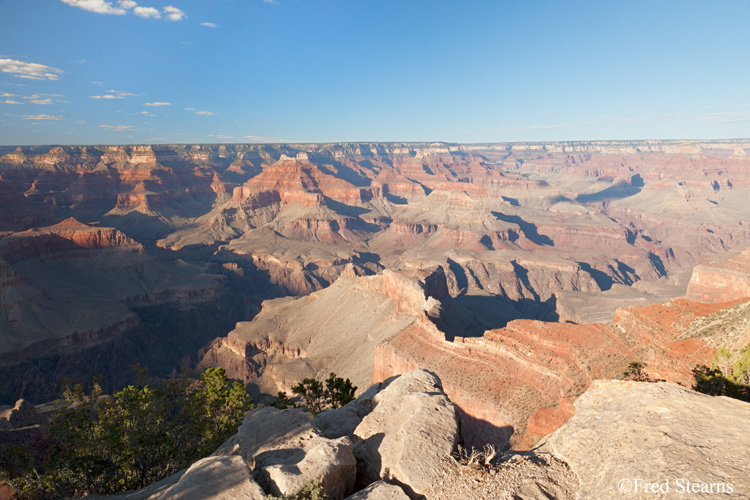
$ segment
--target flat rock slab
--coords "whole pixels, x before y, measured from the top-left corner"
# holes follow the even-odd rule
[[[397,486],[381,481],[377,481],[366,488],[352,495],[344,500],[409,500],[409,498],[403,490]]]
[[[435,479],[440,461],[448,457],[455,447],[459,436],[459,426],[455,407],[444,393],[439,378],[426,370],[416,370],[396,378],[373,398],[374,409],[362,421],[355,431],[356,438],[355,451],[359,471],[365,484],[382,479],[401,484],[410,496],[422,495]]]
[[[575,402],[576,414],[567,423],[543,442],[539,451],[549,451],[567,463],[580,479],[579,499],[604,498],[630,499],[635,498],[750,498],[750,404],[729,398],[707,396],[674,384],[615,381],[597,381]]]
[[[213,456],[201,460],[193,464],[178,481],[157,498],[161,500],[258,500],[268,498],[260,487],[252,478],[249,469],[240,456],[223,457]]]

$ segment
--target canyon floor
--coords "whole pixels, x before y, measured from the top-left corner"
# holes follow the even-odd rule
[[[360,389],[421,367],[436,373],[460,414],[467,445],[493,444],[527,450],[574,415],[574,402],[596,379],[618,377],[631,361],[644,361],[652,377],[689,386],[694,365],[709,362],[721,345],[737,352],[750,342],[744,322],[750,290],[748,199],[750,192],[750,140],[480,144],[412,143],[0,147],[0,404],[12,405],[20,396],[38,404],[58,396],[63,377],[85,382],[100,374],[106,391],[133,381],[131,366],[139,362],[157,376],[169,376],[184,367],[222,366],[256,395],[287,391],[304,377],[324,377],[331,371],[353,380]]]

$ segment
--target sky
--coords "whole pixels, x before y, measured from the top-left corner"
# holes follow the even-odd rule
[[[750,0],[546,1],[452,0],[0,0],[0,145],[404,141],[438,141],[468,143],[533,141],[750,138]]]

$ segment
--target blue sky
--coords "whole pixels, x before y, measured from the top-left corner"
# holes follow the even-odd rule
[[[413,141],[487,142],[562,140],[717,138],[750,137],[750,0],[692,1],[442,1],[400,0],[0,0],[0,141],[1,145],[248,142]]]

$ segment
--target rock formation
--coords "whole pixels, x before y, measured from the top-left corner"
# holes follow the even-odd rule
[[[737,254],[726,260],[696,266],[693,271],[686,295],[691,300],[714,303],[728,302],[742,298],[750,297],[750,249],[746,249],[741,253]]]
[[[566,462],[581,481],[576,498],[668,498],[679,495],[701,498],[744,498],[750,490],[750,471],[745,452],[750,446],[750,439],[743,424],[750,416],[750,404],[727,398],[706,396],[673,384],[663,383],[653,384],[616,381],[598,381],[575,402],[575,415],[561,428],[545,440],[539,451],[551,453]],[[721,415],[721,423],[717,423],[717,415]]]
[[[333,371],[350,372],[362,388],[369,382],[369,353],[357,370],[319,341],[306,341],[303,329],[274,324],[273,316],[304,303],[267,302],[256,326],[248,322],[267,299],[312,295],[304,308],[310,314],[328,286],[351,306],[366,307],[347,295],[383,294],[360,281],[336,283],[342,274],[400,276],[442,269],[445,289],[431,320],[448,339],[476,337],[519,319],[608,321],[633,296],[646,305],[683,294],[663,287],[638,288],[710,261],[750,242],[745,203],[750,186],[746,140],[543,143],[464,145],[436,143],[351,144],[54,146],[0,147],[0,353],[0,400],[8,404],[21,395],[39,401],[56,395],[58,379],[66,375],[82,381],[101,371],[109,388],[127,382],[128,365],[140,360],[160,375],[193,363],[200,347],[242,323],[232,334],[206,348],[206,360],[227,365],[262,391],[287,388],[301,376],[325,373],[329,354]],[[349,347],[359,342],[364,349],[391,338],[412,320],[403,300],[394,306],[381,302],[380,312],[396,319],[387,329],[365,321],[366,334],[351,335]],[[337,331],[338,339],[360,326],[317,321],[318,332]],[[595,310],[600,292],[608,292],[605,314],[594,317],[576,305],[584,302]],[[339,308],[338,323],[351,313]],[[268,336],[256,327],[262,323],[270,328]]]
[[[326,412],[314,420],[311,414],[301,409],[258,408],[248,414],[236,434],[219,447],[214,454],[195,463],[191,467],[142,490],[121,495],[126,500],[263,499],[268,495],[294,495],[312,481],[319,481],[327,499],[340,500],[346,497],[360,500],[386,498],[398,499],[415,498],[432,483],[439,461],[449,458],[459,439],[459,429],[454,408],[441,389],[439,379],[432,374],[419,370],[381,384],[377,384],[343,408]],[[359,414],[355,421],[341,437],[329,438],[318,428],[317,422],[334,422]],[[340,422],[331,426],[339,429],[343,428]],[[360,491],[348,497],[356,488]]]
[[[449,456],[461,439],[454,408],[440,388],[440,379],[420,369],[369,388],[364,394],[341,409],[324,412],[315,418],[300,410],[257,409],[249,413],[237,434],[224,443],[214,454],[195,463],[191,467],[142,490],[117,496],[129,500],[265,499],[269,493],[281,490],[293,494],[301,489],[303,480],[318,479],[329,498],[355,500],[425,498],[433,500],[501,498],[570,500],[596,498],[669,498],[675,494],[703,498],[743,498],[750,487],[750,469],[743,453],[750,444],[744,424],[750,416],[750,404],[731,399],[700,394],[674,384],[597,380],[575,403],[575,416],[530,452],[502,454],[481,467],[469,468]],[[327,429],[348,430],[339,438],[327,438],[318,423]]]

